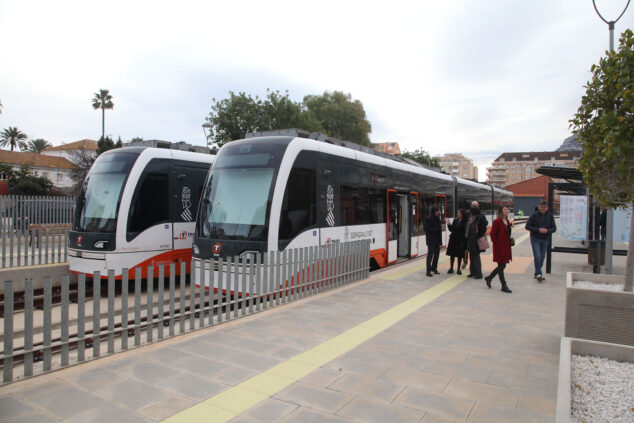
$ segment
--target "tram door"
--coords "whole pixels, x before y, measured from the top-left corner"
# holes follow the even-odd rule
[[[440,211],[441,224],[442,232],[442,245],[445,246],[448,244],[448,231],[445,223],[444,218],[447,217],[446,211],[446,207],[447,199],[446,195],[435,195],[435,205]]]
[[[409,226],[410,230],[410,257],[415,257],[419,255],[418,234],[419,221],[420,217],[417,212],[419,207],[418,206],[418,192],[410,192],[409,197],[409,204],[408,204],[410,224]]]
[[[388,264],[396,262],[398,258],[399,230],[399,213],[400,205],[398,196],[396,190],[388,189],[387,192],[387,205],[388,211],[387,216],[388,220],[387,229],[387,250]]]
[[[398,194],[398,200],[399,204],[398,215],[399,219],[398,226],[399,231],[398,238],[398,257],[408,257],[409,253],[410,239],[410,223],[411,219],[410,216],[411,212],[408,200],[408,195]]]

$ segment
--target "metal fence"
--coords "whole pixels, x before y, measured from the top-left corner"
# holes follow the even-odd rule
[[[141,269],[137,267],[133,281],[125,268],[121,280],[116,280],[111,270],[105,279],[97,272],[92,279],[80,274],[76,285],[70,284],[68,275],[61,278],[59,292],[53,293],[53,281],[49,276],[43,279],[44,290],[42,298],[34,299],[33,280],[25,278],[25,292],[16,296],[12,281],[4,281],[4,309],[1,364],[3,384],[157,341],[259,312],[357,281],[368,276],[370,244],[369,240],[259,254],[251,262],[243,263],[236,257],[225,260],[211,260],[186,277],[186,262],[180,262],[180,274],[177,279],[174,263],[158,266],[158,278],[153,278],[155,266],[147,266],[148,280],[141,279]]]
[[[75,201],[74,197],[36,196],[0,196],[0,248],[2,256],[0,262],[2,268],[8,267],[65,262],[67,258],[67,235],[72,223]]]

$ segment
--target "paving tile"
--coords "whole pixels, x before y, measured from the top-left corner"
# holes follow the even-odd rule
[[[145,356],[146,359],[165,364],[173,365],[193,356],[184,348],[163,347],[163,348],[158,349],[148,352]]]
[[[270,351],[267,354],[267,356],[283,360],[289,359],[305,351],[299,348],[289,347],[283,347],[283,348]]]
[[[257,374],[258,372],[240,367],[234,366],[229,370],[222,373],[214,379],[218,381],[230,385],[236,385],[253,376]]]
[[[552,395],[556,395],[558,382],[557,377],[544,377],[522,376],[512,373],[497,371],[493,371],[487,381],[488,385],[489,384],[541,393]]]
[[[453,397],[448,395],[433,393],[414,388],[406,388],[392,403],[396,405],[400,405],[409,407],[440,415],[444,417],[459,419],[466,419],[473,407],[475,401],[457,397]]]
[[[4,423],[9,421],[14,418],[32,413],[36,410],[34,410],[23,402],[17,399],[12,396],[5,396],[0,398],[0,422]]]
[[[190,407],[194,406],[197,402],[177,396],[169,396],[171,397],[164,398],[157,402],[138,410],[139,414],[155,421],[160,421],[177,413]]]
[[[486,401],[501,405],[514,407],[517,402],[519,391],[514,389],[492,385],[484,383],[480,383],[467,380],[454,378],[445,389],[443,392],[449,395],[466,398],[479,401]]]
[[[183,374],[160,383],[161,388],[172,391],[196,401],[202,400],[225,390],[229,388],[229,386],[206,379],[190,374]]]
[[[243,417],[249,420],[257,422],[269,422],[278,421],[291,413],[298,408],[298,405],[276,399],[270,398],[265,400],[241,415]]]
[[[33,414],[19,417],[11,420],[11,423],[55,423],[57,420],[42,414],[36,413],[38,414]],[[0,417],[0,421],[4,421],[1,419]]]
[[[75,384],[88,391],[92,391],[106,387],[119,381],[124,378],[119,372],[105,368],[97,368],[92,370],[82,371],[68,376],[68,380],[74,382]]]
[[[321,387],[326,387],[330,385],[340,378],[344,376],[344,374],[334,369],[327,369],[322,367],[314,371],[301,379],[301,382],[304,383],[314,385]]]
[[[487,382],[491,372],[489,369],[480,367],[469,366],[465,364],[453,363],[441,361],[437,361],[431,363],[424,368],[423,373],[432,374],[443,376],[448,376],[454,378],[459,378],[472,380],[478,382]]]
[[[465,362],[465,365],[473,367],[480,367],[491,370],[511,371],[527,373],[526,372],[528,365],[527,363],[519,360],[502,357],[476,354],[472,354]]]
[[[352,374],[347,374],[328,387],[328,389],[377,399],[389,402],[397,396],[404,388],[406,384],[396,384],[383,380],[383,381]]]
[[[102,404],[99,406],[77,414],[67,419],[63,420],[63,423],[110,423],[114,422],[119,423],[148,423],[150,420],[117,406],[110,404]]]
[[[542,423],[555,422],[554,416],[545,415],[528,410],[497,406],[489,403],[482,402],[478,402],[469,416],[469,422],[476,423],[507,423],[511,422],[534,423]]]
[[[443,391],[450,381],[452,377],[444,375],[438,375],[421,372],[415,372],[403,366],[395,365],[389,369],[379,377],[379,380],[384,380],[399,384],[416,387],[426,390],[439,393]]]
[[[462,419],[455,419],[449,418],[435,414],[431,413],[426,413],[424,417],[423,418],[421,423],[463,423],[466,421]]]
[[[240,352],[239,349],[227,346],[214,342],[207,342],[201,339],[199,342],[191,344],[186,350],[188,353],[197,355],[213,360],[219,360],[223,358]]]
[[[67,382],[61,379],[57,378],[52,380],[38,384],[30,385],[31,384],[21,388],[21,384],[12,385],[16,387],[12,392],[15,397],[20,398],[25,398],[30,400],[38,398],[41,395],[48,393],[48,392],[57,390],[61,388],[71,386]]]
[[[356,398],[336,413],[337,415],[349,418],[354,421],[373,423],[380,423],[389,422],[393,423],[406,422],[419,422],[425,411],[411,409],[406,407],[400,407],[385,403],[379,403],[375,401],[362,398]]]
[[[222,359],[222,362],[240,366],[255,371],[263,371],[268,369],[279,363],[281,359],[270,357],[263,355],[247,352],[241,352],[234,355],[228,356]]]
[[[470,354],[464,351],[456,349],[446,348],[443,349],[426,347],[421,347],[416,349],[416,355],[428,360],[433,361],[437,361],[438,360],[456,363],[463,363],[466,361]]]
[[[72,416],[84,411],[92,409],[100,405],[102,402],[101,398],[74,387],[68,386],[63,386],[58,389],[51,390],[38,395],[32,400],[42,409],[60,418],[64,418]]]
[[[232,367],[228,364],[219,362],[200,357],[195,357],[195,356],[180,363],[178,367],[183,370],[194,374],[195,375],[208,378],[216,378],[221,373]]]
[[[354,373],[361,374],[367,377],[375,377],[383,373],[391,366],[387,363],[383,364],[372,363],[344,357],[342,358],[338,358],[325,365],[324,368],[338,371],[342,373]]]
[[[521,392],[517,408],[524,409],[551,416],[555,415],[556,409],[556,396],[528,391]]]
[[[147,383],[153,384],[162,383],[172,377],[174,377],[182,373],[173,368],[148,361],[135,363],[126,370],[126,374]]]
[[[274,398],[304,406],[320,409],[327,412],[334,413],[352,399],[353,395],[349,394],[316,387],[311,385],[296,383],[285,389],[276,395]]]
[[[301,408],[296,411],[281,421],[281,422],[286,423],[335,423],[348,422],[353,421],[347,418],[337,417],[321,413],[311,410],[305,408]]]
[[[95,391],[96,394],[111,402],[123,405],[131,409],[136,410],[142,408],[167,396],[166,392],[158,389],[149,384],[133,380],[124,380],[101,390]]]

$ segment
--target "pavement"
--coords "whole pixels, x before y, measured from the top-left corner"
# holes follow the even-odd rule
[[[497,279],[489,290],[483,281],[447,274],[448,260],[439,264],[440,275],[426,278],[424,258],[373,274],[366,280],[241,319],[23,381],[0,387],[0,423],[75,422],[279,422],[546,422],[554,421],[560,342],[564,327],[565,277],[567,271],[589,271],[585,255],[554,254],[553,271],[542,284],[534,281],[530,242],[520,228],[513,234],[519,242],[506,272],[512,294],[502,293]],[[489,253],[482,256],[485,273],[494,267]],[[616,257],[615,271],[623,273],[625,257]]]

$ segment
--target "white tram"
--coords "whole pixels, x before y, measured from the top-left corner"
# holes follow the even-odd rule
[[[215,156],[205,154],[160,148],[136,147],[127,147],[108,151],[99,156],[89,171],[78,197],[72,230],[69,234],[69,267],[71,272],[92,275],[98,270],[106,278],[108,269],[114,269],[116,279],[121,278],[123,268],[129,269],[129,276],[134,277],[135,267],[142,267],[143,277],[147,277],[147,265],[177,263],[176,270],[180,271],[180,262],[186,262],[189,273],[197,207],[205,179]],[[166,266],[166,276],[170,266]]]
[[[229,143],[221,148],[206,181],[198,216],[194,244],[194,265],[198,273],[206,258],[239,256],[241,260],[252,259],[255,253],[281,251],[287,248],[305,247],[365,239],[371,240],[370,265],[376,269],[427,253],[423,226],[432,205],[439,207],[443,216],[454,218],[458,208],[469,209],[471,202],[477,199],[483,212],[489,216],[499,204],[512,205],[512,192],[436,172],[411,161],[379,153],[352,143],[326,139],[322,136],[312,139],[301,136],[258,136]],[[443,223],[444,241],[448,241],[448,231]]]

